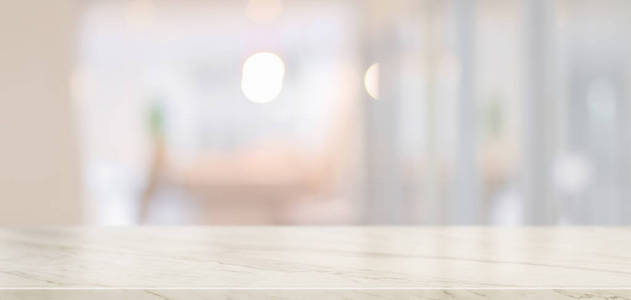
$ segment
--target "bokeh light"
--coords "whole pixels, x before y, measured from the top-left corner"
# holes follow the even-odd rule
[[[379,63],[373,63],[367,70],[364,77],[364,85],[367,92],[373,99],[379,99]]]
[[[281,93],[285,70],[285,66],[283,61],[278,55],[267,52],[260,52],[249,57],[245,62],[243,66],[241,87],[244,94],[252,103],[265,103],[273,100]]]

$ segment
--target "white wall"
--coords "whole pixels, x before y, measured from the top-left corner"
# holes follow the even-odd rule
[[[0,224],[72,224],[81,222],[81,212],[78,157],[74,118],[68,83],[70,77],[76,7],[73,0],[61,0],[49,1],[29,0],[13,1],[0,1]]]

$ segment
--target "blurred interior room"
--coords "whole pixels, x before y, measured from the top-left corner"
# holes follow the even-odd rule
[[[179,225],[305,224],[316,225],[368,224],[479,225],[631,224],[631,202],[631,1],[543,0],[224,0],[202,1],[154,0],[0,1],[0,224]]]

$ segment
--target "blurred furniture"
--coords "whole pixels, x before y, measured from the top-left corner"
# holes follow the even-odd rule
[[[625,299],[631,296],[631,228],[571,227],[506,228],[458,227],[174,227],[32,228],[0,229],[0,299],[208,299],[212,298],[259,299],[279,298],[298,299]]]
[[[182,210],[196,210],[196,216],[191,216],[183,223],[190,224],[283,224],[300,222],[313,224],[324,223],[349,223],[351,211],[349,199],[338,198],[337,182],[348,170],[354,145],[353,134],[354,129],[349,121],[352,107],[349,99],[342,99],[336,113],[331,116],[332,125],[326,131],[326,139],[317,151],[306,153],[297,149],[290,141],[274,140],[242,151],[230,152],[219,152],[207,151],[195,157],[192,162],[185,164],[176,164],[170,155],[159,130],[155,130],[153,135],[154,153],[140,208],[140,223],[152,223],[150,214],[161,185],[183,190],[194,195],[199,201],[189,207],[180,206]],[[313,207],[306,210],[304,206]]]

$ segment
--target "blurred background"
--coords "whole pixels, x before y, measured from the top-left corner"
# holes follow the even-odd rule
[[[0,0],[0,224],[88,224],[92,225],[173,224],[467,224],[519,225],[560,224],[631,224],[631,37],[631,2],[623,0],[588,1],[574,0],[225,0],[203,1],[153,0],[96,0],[22,1]]]

